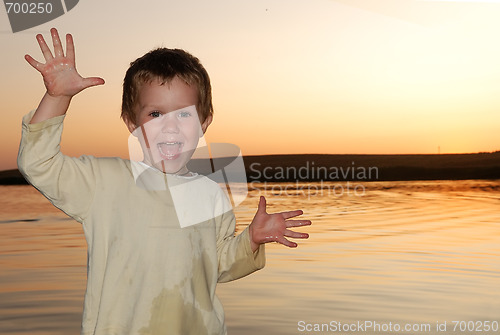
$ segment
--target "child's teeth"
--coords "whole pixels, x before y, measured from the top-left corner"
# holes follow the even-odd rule
[[[164,156],[169,157],[167,158],[173,157],[180,152],[180,148],[182,143],[178,142],[163,142],[158,144],[158,146],[160,153]]]

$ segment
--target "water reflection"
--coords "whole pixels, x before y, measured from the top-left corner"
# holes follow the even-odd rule
[[[430,323],[434,334],[436,322],[459,320],[498,320],[500,313],[500,181],[430,181],[426,182],[387,182],[365,183],[363,195],[327,193],[336,187],[332,184],[254,184],[249,196],[236,211],[239,232],[249,223],[255,212],[259,195],[267,195],[270,212],[302,207],[314,225],[303,229],[310,233],[310,239],[301,243],[296,250],[273,244],[267,246],[267,265],[265,269],[241,280],[219,286],[218,293],[225,306],[228,327],[231,334],[298,334],[298,321],[303,320],[309,323],[352,322],[368,320],[397,323]],[[2,187],[0,227],[0,334],[75,334],[79,332],[86,267],[85,241],[79,224],[69,220],[55,209],[32,188],[25,186]],[[288,186],[288,196],[278,192]]]

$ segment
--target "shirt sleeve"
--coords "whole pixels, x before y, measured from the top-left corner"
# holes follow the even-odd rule
[[[93,157],[87,156],[76,158],[65,156],[60,151],[60,143],[62,134],[64,115],[56,117],[34,124],[29,124],[34,112],[30,112],[23,119],[21,141],[18,156],[18,168],[28,182],[41,192],[51,203],[76,220],[82,223],[90,207],[95,189],[95,176],[93,164]]]
[[[262,243],[255,252],[252,252],[248,226],[240,235],[235,236],[235,216],[231,209],[220,216],[221,223],[217,238],[217,249],[219,268],[219,273],[218,282],[227,282],[241,278],[265,267],[265,247]]]

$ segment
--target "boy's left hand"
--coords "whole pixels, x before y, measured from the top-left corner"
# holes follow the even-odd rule
[[[257,212],[249,227],[250,238],[252,250],[255,252],[258,248],[260,244],[271,242],[277,242],[292,248],[297,247],[297,243],[290,241],[284,237],[299,238],[304,239],[310,236],[306,233],[301,233],[290,230],[288,228],[311,225],[311,220],[288,220],[288,219],[299,216],[303,214],[302,210],[289,211],[285,212],[270,214],[266,212],[266,198],[261,195]]]

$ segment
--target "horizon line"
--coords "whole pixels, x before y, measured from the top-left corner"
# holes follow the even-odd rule
[[[459,153],[426,153],[412,154],[408,153],[400,154],[336,154],[314,153],[306,153],[284,154],[266,154],[246,155],[242,155],[243,158],[248,157],[259,157],[282,156],[338,156],[440,156],[463,155],[469,155],[492,154],[500,154],[500,149],[495,151],[483,151],[479,152]],[[0,172],[14,171],[18,170],[17,166],[13,168],[5,169],[0,170]],[[218,156],[211,159],[219,159],[235,157],[236,156]],[[207,159],[205,158],[192,158],[195,159]]]

